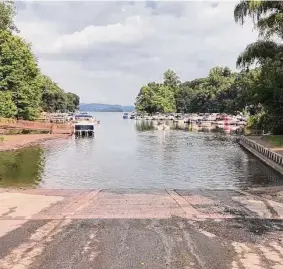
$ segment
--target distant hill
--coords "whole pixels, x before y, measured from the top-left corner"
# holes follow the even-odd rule
[[[93,103],[87,104],[83,103],[81,104],[80,105],[80,111],[95,112],[130,112],[134,110],[136,108],[133,106],[129,106],[113,105],[105,104]]]

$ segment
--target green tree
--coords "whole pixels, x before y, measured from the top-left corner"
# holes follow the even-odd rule
[[[137,109],[138,110],[143,112],[152,113],[157,112],[156,109],[156,107],[154,105],[153,98],[155,94],[153,85],[149,83],[148,85],[142,87],[136,99],[136,101],[135,105]]]
[[[33,120],[36,119],[41,111],[53,112],[56,111],[73,111],[78,108],[79,98],[76,94],[66,93],[50,78],[41,73],[34,55],[31,50],[31,46],[18,36],[13,35],[13,31],[18,31],[14,23],[15,9],[14,1],[1,1],[0,4],[0,96],[2,101],[0,105],[0,116],[10,117],[14,116],[21,119]]]
[[[252,0],[248,0],[250,1],[245,0],[236,5],[234,12],[234,17],[236,22],[242,25],[244,24],[246,18],[248,17],[252,18],[255,26],[259,31],[260,38],[261,37],[269,38],[275,35],[282,39],[283,37],[283,1],[270,1]]]
[[[5,0],[0,2],[0,30],[4,30],[12,32],[13,31],[18,31],[18,30],[14,23],[14,18],[16,14],[15,9],[14,1],[5,1]]]
[[[53,82],[51,78],[47,76],[43,75],[41,75],[39,81],[39,86],[41,90],[42,94],[42,102],[41,104],[43,111],[48,112],[54,112],[59,111],[64,112],[68,111],[73,112],[78,109],[79,104],[80,100],[79,96],[73,93],[66,93],[61,89],[57,83]]]
[[[266,119],[259,121],[266,123],[264,126],[275,133],[283,133],[283,122],[282,118],[283,112],[283,102],[282,98],[283,94],[283,71],[283,48],[282,44],[283,32],[283,2],[279,1],[241,1],[235,8],[234,13],[235,21],[241,24],[245,22],[246,17],[250,17],[253,19],[255,27],[259,30],[259,36],[263,39],[249,45],[242,54],[238,57],[237,64],[239,67],[246,68],[255,63],[259,64],[261,70],[256,89],[255,99],[258,103],[255,107],[261,107],[264,112],[260,114]],[[275,43],[274,37],[281,41],[279,42]]]
[[[76,95],[76,94],[68,92],[69,93],[66,93],[67,106],[67,110],[71,112],[72,112],[76,111],[79,107],[80,100],[79,96]]]
[[[22,38],[13,35],[7,31],[0,30],[0,91],[10,92],[13,98],[13,101],[17,108],[17,117],[25,119],[35,119],[40,111],[41,92],[37,85],[37,77],[39,74],[39,69],[33,53],[31,52],[30,45],[25,42]]]
[[[171,89],[175,92],[178,90],[180,83],[180,81],[178,76],[173,70],[169,69],[165,71],[163,76],[164,80],[164,85],[170,88]]]
[[[214,67],[209,72],[208,76],[204,78],[200,78],[185,82],[178,85],[178,90],[175,94],[169,83],[164,84],[152,82],[142,88],[137,98],[136,106],[138,110],[145,111],[150,113],[161,112],[170,112],[174,111],[186,113],[194,113],[199,112],[206,113],[210,113],[214,112],[219,113],[229,113],[234,114],[240,111],[244,111],[248,107],[252,105],[255,111],[261,112],[262,108],[259,104],[257,93],[258,89],[260,69],[256,69],[249,71],[243,71],[239,73],[234,73],[227,67]]]
[[[168,86],[162,85],[159,87],[158,87],[153,97],[153,102],[156,112],[161,112],[165,113],[174,112],[176,109],[175,102],[174,93]]]
[[[232,73],[232,71],[227,67],[213,67],[209,72],[208,77],[185,82],[180,85],[180,90],[178,94],[176,99],[177,105],[177,111],[184,112],[219,112],[234,113],[234,108],[236,108],[235,102],[235,98],[239,96],[240,88],[235,86],[237,74]]]
[[[8,117],[13,117],[15,116],[17,112],[17,108],[13,101],[13,98],[11,93],[9,92],[1,92],[0,90],[0,101],[1,99],[0,106],[0,116],[10,118]]]
[[[175,104],[174,91],[173,93],[172,89],[165,85],[160,83],[159,83],[152,82],[147,85],[142,87],[136,99],[136,104],[135,102],[136,107],[139,111],[143,111],[149,113],[163,112],[167,113],[168,112],[172,112],[176,110]]]

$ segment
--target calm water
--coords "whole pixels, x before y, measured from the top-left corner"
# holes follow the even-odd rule
[[[233,140],[231,136],[216,133],[200,132],[191,132],[179,130],[162,131],[146,130],[146,126],[136,125],[135,120],[122,120],[122,113],[96,113],[96,117],[101,120],[101,125],[97,127],[95,139],[85,138],[51,141],[47,142],[41,147],[34,147],[14,152],[0,153],[0,186],[30,186],[42,188],[140,188],[144,189],[157,188],[173,188],[177,189],[196,188],[243,188],[250,186],[283,184],[283,180],[278,175],[242,150]]]

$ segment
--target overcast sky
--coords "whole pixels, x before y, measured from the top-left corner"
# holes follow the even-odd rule
[[[112,2],[108,1],[100,2],[50,1],[46,2],[40,1],[17,2],[18,14],[16,20],[17,25],[21,31],[20,35],[33,44],[33,50],[39,60],[39,64],[43,72],[48,75],[64,89],[78,94],[81,98],[81,102],[96,102],[113,104],[132,105],[141,86],[150,81],[160,81],[165,70],[169,68],[175,70],[183,81],[199,77],[206,76],[210,68],[217,65],[228,66],[234,70],[236,58],[248,44],[256,40],[257,34],[250,23],[242,27],[234,23],[233,10],[236,2],[219,2],[213,1],[191,2],[179,2],[173,1],[159,2]]]

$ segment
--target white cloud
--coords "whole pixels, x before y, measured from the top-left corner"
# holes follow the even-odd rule
[[[99,44],[110,43],[132,44],[137,43],[141,41],[149,35],[153,33],[153,29],[149,28],[142,20],[138,15],[134,17],[130,17],[125,19],[124,23],[119,23],[101,26],[90,25],[86,27],[82,30],[67,35],[63,35],[58,38],[51,49],[54,49],[54,52],[60,52],[68,50],[87,49],[93,45]]]
[[[84,102],[102,102],[132,104],[142,84],[149,81],[162,79],[162,74],[167,68],[171,68],[178,72],[182,80],[186,80],[204,76],[208,73],[209,69],[216,65],[227,65],[234,70],[236,59],[246,46],[257,38],[257,34],[250,23],[242,27],[234,23],[233,10],[236,2],[223,2],[219,3],[205,2],[157,2],[153,3],[137,2],[133,3],[123,2],[50,2],[27,3],[18,11],[17,24],[23,37],[33,43],[33,48],[39,59],[39,63],[43,71],[49,75],[65,89],[79,94]]]

